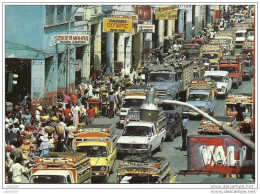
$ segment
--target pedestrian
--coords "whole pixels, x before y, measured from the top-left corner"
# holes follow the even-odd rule
[[[187,151],[187,141],[188,125],[188,118],[187,114],[183,114],[182,117],[183,118],[182,121],[182,149],[180,150],[184,151]]]
[[[25,111],[25,115],[23,117],[24,125],[26,126],[27,125],[31,125],[32,117],[32,116],[29,109],[26,109]]]
[[[22,175],[26,176],[29,180],[29,176],[28,173],[27,173],[25,168],[22,164],[22,158],[20,157],[18,158],[16,158],[15,162],[10,168],[9,173],[11,174],[9,174],[11,178],[11,182],[14,183],[21,183],[22,181]]]
[[[37,121],[40,122],[40,118],[42,109],[42,106],[38,106],[36,112],[35,111],[35,116]]]
[[[68,126],[70,127],[66,127],[67,135],[68,133],[66,143],[68,146],[72,147],[72,143],[74,136],[74,134],[76,130],[77,129],[73,126]]]
[[[134,82],[135,74],[133,71],[133,67],[132,69],[131,67],[130,72],[128,75],[131,82]],[[110,87],[110,89],[111,89],[111,88]]]
[[[39,147],[40,151],[41,151],[40,156],[41,157],[48,154],[49,152],[50,145],[48,137],[48,134],[47,133],[43,133],[45,134],[41,136],[40,137],[41,142]]]
[[[73,102],[73,106],[71,108],[71,112],[73,116],[73,125],[76,129],[78,127],[79,119],[79,108],[76,104],[76,102]]]
[[[72,120],[71,110],[69,104],[66,104],[65,106],[66,108],[64,110],[65,122],[67,125],[71,125],[72,124],[71,120]]]
[[[92,125],[94,121],[95,115],[95,110],[92,105],[89,105],[89,109],[87,109],[87,123],[88,125]]]
[[[110,118],[114,117],[114,113],[115,99],[114,91],[112,90],[110,90],[108,98],[110,106],[110,111],[109,118]]]

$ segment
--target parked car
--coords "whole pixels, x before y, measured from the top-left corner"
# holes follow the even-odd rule
[[[164,110],[165,113],[167,118],[166,131],[166,140],[171,141],[173,141],[174,137],[175,137],[181,133],[181,122],[182,120],[180,115],[177,111],[173,110]]]

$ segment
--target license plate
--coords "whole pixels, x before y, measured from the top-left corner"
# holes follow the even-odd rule
[[[99,173],[95,173],[95,175],[99,175]]]

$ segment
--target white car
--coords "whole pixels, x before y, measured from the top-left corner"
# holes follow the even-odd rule
[[[232,80],[229,75],[229,72],[227,71],[206,71],[204,76],[210,78],[216,82],[217,84],[218,91],[217,94],[220,95],[224,95],[226,97],[230,91],[232,86]]]
[[[151,156],[152,151],[154,151],[157,147],[161,152],[162,148],[162,144],[166,137],[166,126],[160,129],[156,128],[154,123],[152,122],[146,122],[140,121],[138,122],[131,122],[127,124],[123,132],[121,137],[117,140],[117,151],[118,157],[120,154],[123,155],[134,153],[140,153],[144,154],[145,153],[149,156]]]

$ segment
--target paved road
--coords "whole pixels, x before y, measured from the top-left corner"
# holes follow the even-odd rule
[[[182,142],[181,136],[177,136],[173,142],[164,142],[163,147],[163,152],[154,152],[153,155],[156,156],[162,156],[166,157],[170,162],[170,167],[173,174],[177,174],[181,170],[187,170],[187,152],[180,150]],[[219,177],[216,175],[212,175],[209,177],[206,175],[189,175],[185,176],[179,175],[177,177],[177,183],[206,183],[209,179],[213,179],[214,184],[214,178]],[[243,81],[243,85],[238,87],[240,88],[232,90],[233,93],[248,93],[253,92],[253,79],[250,81]],[[214,116],[224,116],[224,111],[225,99],[217,99],[217,103]],[[119,122],[119,117],[117,116],[111,119],[101,117],[95,119],[94,123],[99,124],[105,124],[112,123],[116,125],[117,122]],[[200,121],[198,120],[189,120],[189,130],[188,135],[196,135],[197,131]],[[116,179],[116,170],[118,166],[119,160],[116,160],[114,166],[114,173],[110,175],[109,180],[108,178],[108,183],[115,183]],[[117,129],[116,134],[120,137],[122,133],[122,129]],[[25,178],[23,178],[23,183],[27,183],[29,181]],[[181,112],[181,107],[177,107],[177,111]]]
[[[167,158],[170,162],[170,166],[172,173],[172,174],[176,174],[181,170],[187,170],[187,152],[183,151],[180,150],[182,142],[182,140],[181,136],[179,136],[175,138],[173,142],[164,142],[163,146],[163,151],[161,152],[157,152],[153,153],[155,157],[156,156],[162,156],[167,157]],[[178,175],[177,182],[180,183],[201,183],[206,182],[209,177],[206,175],[188,175],[186,176]],[[234,89],[233,88],[232,93],[252,93],[253,91],[253,79],[250,80],[252,81],[243,81],[243,83],[238,89]],[[214,115],[217,116],[222,116],[224,115],[224,111],[225,99],[217,99],[217,103]],[[197,130],[200,123],[200,121],[198,120],[190,120],[189,123],[189,130],[188,135],[195,135],[197,134]],[[108,180],[109,183],[114,183],[116,179],[116,170],[114,170],[114,174],[110,175],[109,179]],[[108,122],[116,122],[120,120],[117,118],[115,118],[111,120],[108,120]],[[122,129],[117,129],[117,135],[121,136],[122,130]],[[120,160],[116,160],[114,167],[114,169],[118,169],[117,168],[119,161]],[[219,176],[217,175],[211,175],[210,178],[216,178]],[[181,107],[177,107],[177,111],[181,112]],[[106,122],[106,120],[103,121]]]

